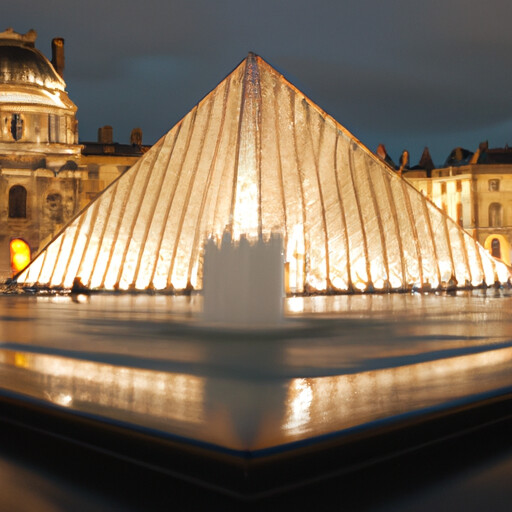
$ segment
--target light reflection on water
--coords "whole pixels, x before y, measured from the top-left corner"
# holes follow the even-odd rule
[[[160,296],[93,296],[89,298],[0,296],[0,386],[53,404],[240,450],[261,449],[340,430],[403,413],[446,404],[451,401],[512,385],[512,298],[502,291],[452,295],[370,295],[297,298],[286,299],[287,320],[283,327],[266,332],[226,329],[203,324],[200,319],[201,298]]]

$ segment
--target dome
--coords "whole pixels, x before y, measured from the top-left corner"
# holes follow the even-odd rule
[[[34,85],[55,91],[65,91],[65,84],[52,65],[46,57],[34,47],[34,43],[36,35],[33,30],[24,35],[20,35],[9,29],[7,31],[0,33],[0,84],[13,85]]]
[[[0,34],[0,105],[18,112],[36,109],[49,108],[54,113],[56,108],[75,113],[76,107],[65,92],[66,84],[53,65],[40,51],[35,48],[36,33],[33,29],[25,34],[16,33],[13,29],[8,29]]]
[[[25,85],[34,84],[48,89],[64,91],[65,88],[63,80],[58,75],[48,60],[36,49],[23,46],[16,46],[3,44],[0,40],[0,84]]]

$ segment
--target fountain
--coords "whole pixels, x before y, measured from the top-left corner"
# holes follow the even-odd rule
[[[283,319],[284,279],[284,266],[282,238],[278,235],[273,235],[265,242],[261,236],[251,242],[245,237],[241,237],[238,243],[233,242],[231,234],[225,231],[220,248],[211,237],[205,245],[203,280],[203,321],[209,323],[222,324],[226,327],[238,327],[263,329],[280,325]]]

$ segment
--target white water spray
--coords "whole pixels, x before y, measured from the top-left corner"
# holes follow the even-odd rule
[[[223,236],[220,249],[212,238],[208,240],[205,246],[203,282],[204,307],[202,316],[205,322],[241,327],[260,328],[271,327],[281,323],[283,318],[284,282],[284,265],[283,242],[281,236],[273,234],[267,242],[261,238],[253,242],[244,237],[238,242],[233,241],[230,233],[226,232]]]

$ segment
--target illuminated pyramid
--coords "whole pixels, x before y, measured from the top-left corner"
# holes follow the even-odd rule
[[[279,232],[284,239],[286,288],[290,292],[426,289],[447,286],[474,286],[508,280],[508,268],[489,254],[433,204],[379,160],[353,136],[258,56],[250,54],[241,64],[144,155],[138,163],[117,180],[53,240],[17,279],[20,284],[70,288],[77,277],[84,286],[93,289],[136,289],[179,290],[201,289],[203,248],[208,237],[220,240],[226,229],[236,241],[244,234],[249,240]]]

